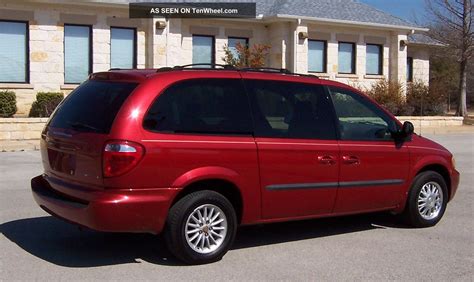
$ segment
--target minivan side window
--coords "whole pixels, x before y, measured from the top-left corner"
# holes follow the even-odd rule
[[[172,85],[163,92],[155,101],[145,117],[143,127],[148,130],[167,133],[224,134],[253,134],[251,114],[248,99],[240,79],[192,79],[178,82]]]
[[[336,139],[336,132],[333,115],[329,99],[322,86],[309,84],[288,82],[281,82],[261,80],[246,80],[245,82],[251,103],[255,125],[255,135],[259,137],[291,138],[312,139]]]
[[[339,123],[340,136],[341,140],[392,140],[391,133],[397,130],[397,124],[391,117],[371,102],[362,96],[349,90],[329,86],[331,99],[333,103]]]

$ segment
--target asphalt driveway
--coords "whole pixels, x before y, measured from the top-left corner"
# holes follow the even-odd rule
[[[387,279],[406,280],[463,280],[472,281],[474,276],[474,186],[474,133],[430,136],[455,153],[458,168],[461,172],[461,185],[455,198],[449,205],[443,220],[436,227],[424,229],[412,229],[399,224],[394,218],[384,213],[247,227],[239,230],[234,247],[220,262],[199,266],[184,266],[170,256],[160,238],[145,234],[108,234],[79,229],[46,214],[34,203],[29,188],[29,179],[41,173],[41,166],[39,152],[0,153],[0,255],[0,280],[207,280],[383,280]]]

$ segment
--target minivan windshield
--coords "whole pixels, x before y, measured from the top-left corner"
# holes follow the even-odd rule
[[[49,126],[56,128],[71,129],[78,131],[108,134],[116,115],[124,102],[137,85],[136,83],[103,81],[89,80],[82,84],[75,90],[59,105],[50,121]]]

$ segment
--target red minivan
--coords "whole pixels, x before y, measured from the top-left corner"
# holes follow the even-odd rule
[[[402,124],[392,115],[356,89],[341,83],[273,69],[191,68],[183,66],[153,70],[113,70],[93,74],[58,106],[42,132],[41,150],[44,173],[31,181],[34,198],[41,208],[53,215],[79,225],[102,231],[163,233],[171,252],[180,259],[191,264],[211,262],[221,259],[232,244],[238,225],[244,225],[381,211],[403,214],[408,223],[416,227],[434,226],[443,216],[448,202],[455,194],[459,180],[452,154],[441,145],[413,133],[413,125],[408,122]]]

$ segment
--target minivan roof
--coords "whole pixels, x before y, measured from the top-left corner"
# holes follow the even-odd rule
[[[269,68],[244,68],[240,69],[225,65],[216,65],[212,64],[213,68],[196,67],[188,68],[193,65],[166,67],[154,69],[111,69],[108,71],[94,73],[90,75],[89,79],[96,80],[107,80],[133,82],[139,83],[154,77],[165,73],[172,74],[183,72],[215,72],[219,71],[232,72],[237,72],[246,73],[246,77],[265,79],[285,80],[314,83],[315,82],[325,85],[332,86],[336,86],[346,88],[353,88],[345,84],[335,81],[325,79],[321,79],[315,75],[294,73],[285,69]],[[219,66],[222,68],[217,68],[214,66]],[[201,66],[201,64],[197,64],[197,66]]]

